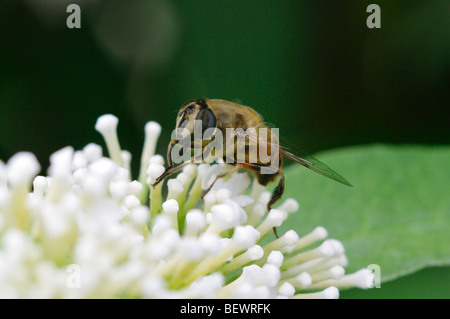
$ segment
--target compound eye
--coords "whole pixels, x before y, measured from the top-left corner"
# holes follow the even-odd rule
[[[202,128],[202,133],[203,133],[209,128],[215,128],[216,126],[216,118],[213,113],[209,108],[205,108],[207,109],[202,109],[198,114],[196,118],[196,120],[201,120]]]

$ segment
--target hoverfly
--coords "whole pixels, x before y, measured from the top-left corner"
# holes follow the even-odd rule
[[[260,184],[264,186],[280,177],[279,182],[267,204],[267,212],[280,199],[284,191],[285,179],[282,169],[283,156],[288,158],[320,174],[345,185],[352,186],[348,181],[326,165],[311,156],[301,157],[285,147],[279,145],[279,139],[256,111],[249,107],[218,99],[205,99],[201,98],[188,101],[179,110],[176,122],[176,131],[182,130],[185,134],[177,134],[169,143],[167,156],[168,166],[162,175],[158,177],[152,186],[154,187],[170,175],[179,171],[187,164],[200,161],[209,155],[221,156],[225,163],[232,165],[232,169],[217,176],[210,186],[203,192],[202,197],[209,191],[217,180],[233,173],[240,169],[245,169],[253,173]],[[183,138],[188,140],[190,146],[201,150],[200,155],[189,156],[189,160],[175,166],[172,158],[173,146],[180,142]],[[240,134],[231,135],[231,139],[235,140],[241,136],[240,143],[226,144],[231,141],[228,132],[235,130],[239,129]],[[210,132],[199,138],[194,137],[194,132],[196,128],[202,133]],[[218,143],[212,143],[219,135],[227,137]],[[238,149],[244,150],[244,155],[239,157]],[[215,145],[215,149],[208,146]]]

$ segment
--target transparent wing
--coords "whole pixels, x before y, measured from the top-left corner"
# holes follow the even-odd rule
[[[313,155],[308,155],[304,158],[296,155],[281,147],[280,151],[283,155],[292,160],[312,170],[317,173],[348,186],[352,186],[346,179],[326,165],[312,156]]]
[[[280,153],[286,157],[308,168],[317,173],[348,186],[352,186],[346,179],[326,165],[314,157],[295,148],[285,146],[287,142],[283,140],[281,142],[279,136],[276,136],[276,133],[270,134],[270,143],[267,139],[268,134],[262,134],[254,133],[251,129],[246,131],[251,132],[245,136],[248,137],[250,143],[263,143],[272,144],[271,149],[279,149]],[[264,122],[254,128],[257,133],[259,129],[266,128],[272,131],[276,127],[272,124]]]

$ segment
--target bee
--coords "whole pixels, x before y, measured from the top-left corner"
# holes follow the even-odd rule
[[[208,99],[201,98],[187,101],[179,110],[176,122],[175,137],[169,143],[167,154],[168,167],[156,180],[152,185],[154,187],[170,175],[180,171],[186,164],[200,162],[210,155],[222,158],[224,162],[232,166],[231,169],[217,176],[210,186],[202,194],[202,199],[218,179],[226,177],[240,169],[244,169],[253,173],[261,185],[265,186],[279,178],[278,184],[274,190],[267,204],[267,212],[270,212],[271,207],[280,199],[284,191],[285,179],[282,168],[283,156],[300,164],[320,174],[345,185],[352,186],[347,180],[326,165],[309,155],[301,157],[289,149],[280,145],[278,136],[273,133],[274,129],[264,122],[262,116],[250,107],[219,99]],[[173,158],[173,147],[182,140],[186,140],[191,149],[201,150],[195,155],[188,154],[190,158],[178,165],[174,165]],[[196,130],[200,132],[200,137],[195,137]]]

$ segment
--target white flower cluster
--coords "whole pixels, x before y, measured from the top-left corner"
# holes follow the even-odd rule
[[[188,166],[175,178],[167,180],[168,194],[164,201],[161,184],[154,189],[147,186],[164,171],[162,156],[153,155],[161,127],[152,121],[147,124],[139,181],[132,181],[129,166],[131,155],[120,148],[116,132],[118,119],[111,115],[99,117],[96,128],[105,138],[110,158],[104,157],[100,146],[91,143],[82,150],[74,151],[70,146],[51,155],[48,176],[35,176],[41,169],[33,154],[19,152],[6,163],[0,162],[0,298],[287,298],[337,298],[339,294],[337,287],[369,287],[373,274],[365,269],[349,275],[343,275],[347,262],[343,246],[338,240],[328,239],[326,229],[319,227],[301,238],[293,229],[276,239],[271,233],[273,228],[281,225],[288,215],[298,209],[297,201],[289,199],[267,214],[265,208],[270,195],[263,187],[251,181],[246,173],[235,174],[227,181],[219,180],[201,202],[200,194],[225,167],[220,164],[211,165],[205,164]]]

